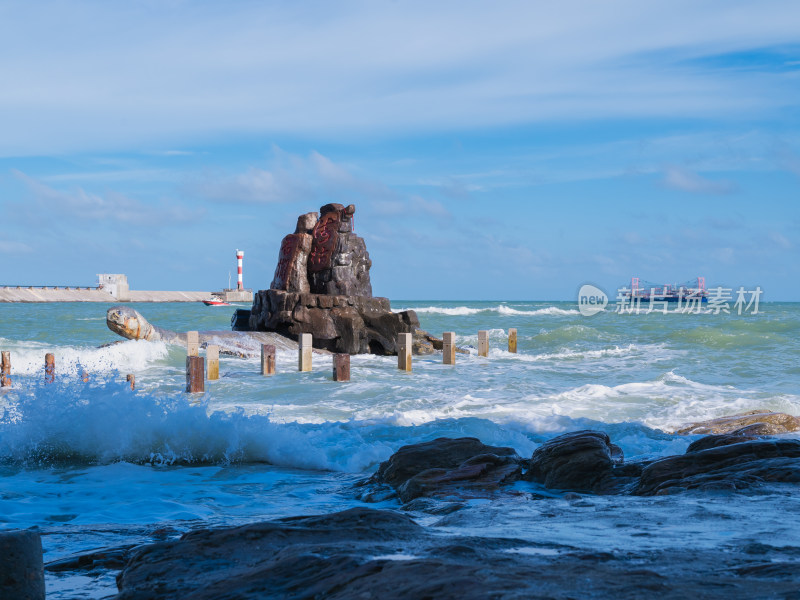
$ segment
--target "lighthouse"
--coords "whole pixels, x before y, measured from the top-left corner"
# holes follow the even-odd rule
[[[237,291],[244,291],[243,284],[243,262],[244,252],[238,249],[236,251],[238,280],[237,278]]]
[[[253,302],[253,293],[251,289],[245,289],[243,283],[243,263],[244,251],[236,249],[237,269],[237,287],[232,289],[226,288],[220,292],[212,292],[212,296],[217,299],[227,303],[234,302]],[[228,285],[230,285],[230,270],[228,273]]]

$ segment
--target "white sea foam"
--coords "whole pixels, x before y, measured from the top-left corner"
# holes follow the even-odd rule
[[[169,346],[162,342],[151,342],[132,340],[126,340],[102,347],[52,345],[29,341],[23,342],[7,342],[2,349],[12,351],[12,374],[37,375],[43,373],[45,353],[55,354],[56,373],[60,374],[73,375],[86,371],[90,374],[107,374],[115,371],[133,372],[143,370],[154,363],[167,357]]]
[[[507,316],[517,316],[521,315],[532,316],[567,316],[580,314],[578,310],[572,309],[564,309],[552,306],[548,307],[530,310],[526,310],[516,309],[502,304],[497,306],[476,308],[464,306],[454,307],[438,307],[434,306],[415,308],[411,309],[418,313],[426,314],[441,314],[451,316],[465,316],[492,312]],[[399,312],[405,310],[410,310],[407,308],[401,308],[394,311]]]
[[[522,451],[529,452],[535,445],[523,434],[510,434],[492,422],[478,419],[454,423],[449,422],[433,423],[428,419],[412,429],[398,424],[395,416],[358,422],[327,422],[319,424],[276,423],[266,414],[249,414],[243,410],[228,412],[213,410],[205,400],[193,401],[181,394],[169,396],[130,391],[123,383],[84,384],[65,379],[54,384],[31,383],[25,390],[16,390],[0,399],[0,461],[33,465],[64,461],[73,462],[108,463],[120,461],[166,465],[192,463],[261,462],[296,468],[359,472],[371,469],[391,455],[400,445],[447,435],[473,435],[488,443],[507,443],[512,439]]]
[[[641,346],[634,344],[629,344],[625,346],[615,346],[611,348],[592,350],[564,350],[552,353],[533,354],[511,353],[500,348],[490,348],[490,357],[505,358],[528,362],[551,361],[563,361],[593,359],[624,356],[647,353],[652,357],[654,352],[664,349],[662,345],[653,345]]]

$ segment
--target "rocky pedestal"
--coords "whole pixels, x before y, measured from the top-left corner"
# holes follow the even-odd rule
[[[297,293],[271,289],[259,291],[256,295],[250,317],[251,330],[274,331],[295,339],[301,333],[312,333],[314,347],[329,350],[333,352],[354,354],[367,353],[382,355],[396,354],[398,333],[416,332],[420,325],[414,310],[392,313],[388,299],[372,297]]]
[[[373,297],[369,273],[372,264],[364,240],[353,232],[354,205],[329,204],[321,207],[320,213],[307,213],[299,217],[295,232],[286,236],[282,242],[275,274],[269,290],[258,291],[245,326],[251,331],[273,331],[293,338],[302,333],[312,333],[314,347],[349,354],[370,353],[382,355],[396,354],[398,333],[414,333],[416,353],[433,352],[436,339],[419,330],[419,321],[414,311],[392,312],[388,299]],[[241,330],[245,327],[241,315],[237,315],[234,327]]]

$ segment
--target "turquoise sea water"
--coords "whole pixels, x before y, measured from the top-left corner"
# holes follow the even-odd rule
[[[477,347],[477,330],[489,330],[490,357],[458,354],[456,366],[441,365],[441,353],[414,359],[413,373],[398,372],[395,357],[353,356],[351,383],[332,382],[330,357],[315,356],[312,373],[297,373],[294,353],[279,354],[277,376],[260,377],[258,360],[221,357],[221,380],[208,383],[204,396],[185,395],[184,349],[160,343],[126,341],[99,349],[102,344],[121,340],[105,327],[106,304],[0,304],[0,349],[12,351],[13,388],[0,392],[0,528],[40,527],[48,562],[91,549],[136,544],[173,536],[192,528],[338,510],[361,503],[353,485],[401,446],[442,436],[474,436],[489,444],[512,446],[526,457],[544,440],[569,430],[594,428],[606,431],[630,458],[681,453],[694,438],[668,433],[681,424],[761,408],[800,415],[800,303],[764,303],[759,315],[616,314],[609,311],[588,318],[580,315],[574,302],[427,302],[393,301],[393,309],[416,309],[423,328],[435,334],[455,330],[459,346]],[[520,483],[514,499],[475,502],[445,518],[414,514],[422,524],[457,533],[505,535],[601,549],[702,545],[721,548],[769,537],[786,545],[800,546],[800,495],[794,486],[782,486],[729,496],[693,494],[653,498],[593,498],[580,504],[555,494],[543,499]],[[155,324],[175,331],[229,329],[231,309],[189,304],[141,304],[134,307]],[[114,571],[48,574],[49,598],[102,597],[114,593]],[[44,353],[56,354],[57,381],[43,384]],[[506,352],[507,331],[513,326],[519,331],[519,353]],[[137,376],[135,393],[124,382],[127,372]],[[376,506],[399,509],[399,502],[388,498]]]

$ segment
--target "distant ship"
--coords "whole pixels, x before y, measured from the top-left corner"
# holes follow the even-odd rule
[[[630,289],[621,288],[621,296],[632,303],[638,302],[642,303],[651,301],[656,302],[695,302],[706,303],[708,299],[708,293],[705,286],[705,277],[699,277],[695,280],[691,280],[682,284],[655,284],[641,280],[637,277],[632,277]]]

